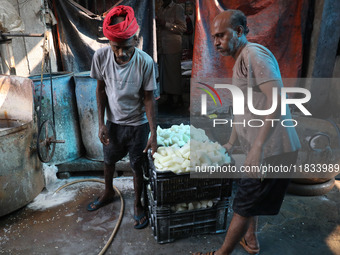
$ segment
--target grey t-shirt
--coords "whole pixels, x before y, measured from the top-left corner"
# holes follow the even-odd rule
[[[278,86],[278,94],[283,86],[280,72],[278,64],[273,54],[268,49],[261,45],[253,43],[248,43],[242,50],[235,63],[233,70],[233,79],[232,83],[240,88],[245,96],[244,105],[244,115],[235,115],[233,121],[239,123],[245,121],[246,127],[237,123],[235,126],[239,141],[244,152],[247,154],[255,140],[259,131],[260,127],[248,127],[248,121],[254,119],[260,119],[264,121],[264,116],[254,115],[249,109],[247,103],[248,94],[247,91],[248,86],[253,88],[253,105],[256,110],[266,110],[266,97],[257,86],[269,81],[277,81]],[[288,105],[286,108],[286,115],[280,115],[280,120],[273,129],[264,147],[264,158],[298,150],[301,146],[298,136],[294,127],[283,127],[281,121],[292,119]],[[286,121],[284,123],[285,126],[293,126],[294,122]],[[259,125],[259,122],[253,122],[253,126]]]
[[[143,102],[144,95],[144,91],[152,91],[156,89],[156,85],[155,72],[152,58],[146,53],[135,47],[135,51],[132,57],[128,63],[120,65],[115,61],[114,53],[109,45],[108,46],[97,50],[93,57],[90,76],[95,79],[104,81],[106,86],[105,89],[108,99],[107,118],[111,122],[122,125],[128,125],[135,126],[147,123],[146,115]]]

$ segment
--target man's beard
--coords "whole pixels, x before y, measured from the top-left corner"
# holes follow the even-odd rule
[[[227,47],[228,48],[224,49],[220,47],[216,47],[217,50],[221,50],[223,51],[219,51],[221,55],[226,56],[234,56],[236,54],[237,50],[241,43],[237,38],[233,37],[229,42]]]
[[[118,57],[117,60],[119,62],[125,63],[129,61],[129,57],[128,56],[124,56],[122,57]]]

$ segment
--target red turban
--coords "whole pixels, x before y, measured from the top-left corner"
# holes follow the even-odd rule
[[[111,41],[117,41],[129,39],[131,37],[136,33],[139,27],[135,17],[134,12],[132,8],[128,6],[120,5],[121,6],[114,7],[106,16],[103,23],[103,32],[105,36],[106,37]],[[125,17],[125,20],[119,23],[114,25],[110,25],[113,17],[118,17],[116,16],[121,16]]]

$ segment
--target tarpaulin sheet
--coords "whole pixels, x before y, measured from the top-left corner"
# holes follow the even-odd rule
[[[232,76],[232,68],[235,60],[231,57],[223,57],[216,51],[211,33],[212,22],[215,16],[222,11],[228,9],[237,9],[243,11],[247,17],[248,25],[250,31],[247,36],[248,41],[258,43],[265,46],[274,54],[278,61],[283,78],[295,78],[300,77],[302,64],[303,42],[303,34],[307,17],[308,5],[308,0],[216,0],[212,1],[200,0],[196,1],[197,18],[195,32],[193,67],[193,78],[228,78]]]
[[[98,33],[98,28],[103,26],[102,25],[103,18],[99,15],[92,15],[77,7],[73,1],[65,0],[54,0],[54,6],[56,10],[56,16],[58,20],[59,40],[59,46],[61,54],[61,60],[64,71],[80,72],[90,70],[92,58],[95,51],[100,48],[109,45],[107,39],[103,37],[102,33]],[[155,60],[157,55],[156,50],[156,38],[154,16],[154,1],[144,0],[139,1],[129,0],[120,1],[120,5],[126,5],[130,6],[134,9],[136,18],[140,27],[140,32],[138,48],[139,48],[146,52]]]

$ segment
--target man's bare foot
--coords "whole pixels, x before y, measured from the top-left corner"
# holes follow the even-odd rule
[[[141,229],[147,226],[148,224],[148,219],[144,211],[144,208],[141,206],[135,206],[135,213],[134,217],[135,221],[134,228],[137,229]]]
[[[220,249],[216,251],[215,250],[214,255],[228,255],[228,253],[223,253]]]
[[[248,231],[244,237],[245,240],[247,245],[252,249],[257,250],[259,250],[260,247],[259,244],[256,234],[248,234]]]
[[[97,210],[102,207],[112,202],[113,202],[115,193],[114,192],[112,193],[103,193],[105,194],[101,197],[99,197],[94,201],[89,204],[88,203],[87,210],[89,211],[93,211]]]
[[[98,200],[102,203],[104,203],[108,201],[113,201],[115,194],[114,190],[113,192],[107,192],[107,193],[105,192]]]
[[[258,254],[260,250],[259,248],[258,241],[254,239],[252,241],[248,240],[250,241],[247,240],[243,237],[240,242],[240,245],[250,254]]]

